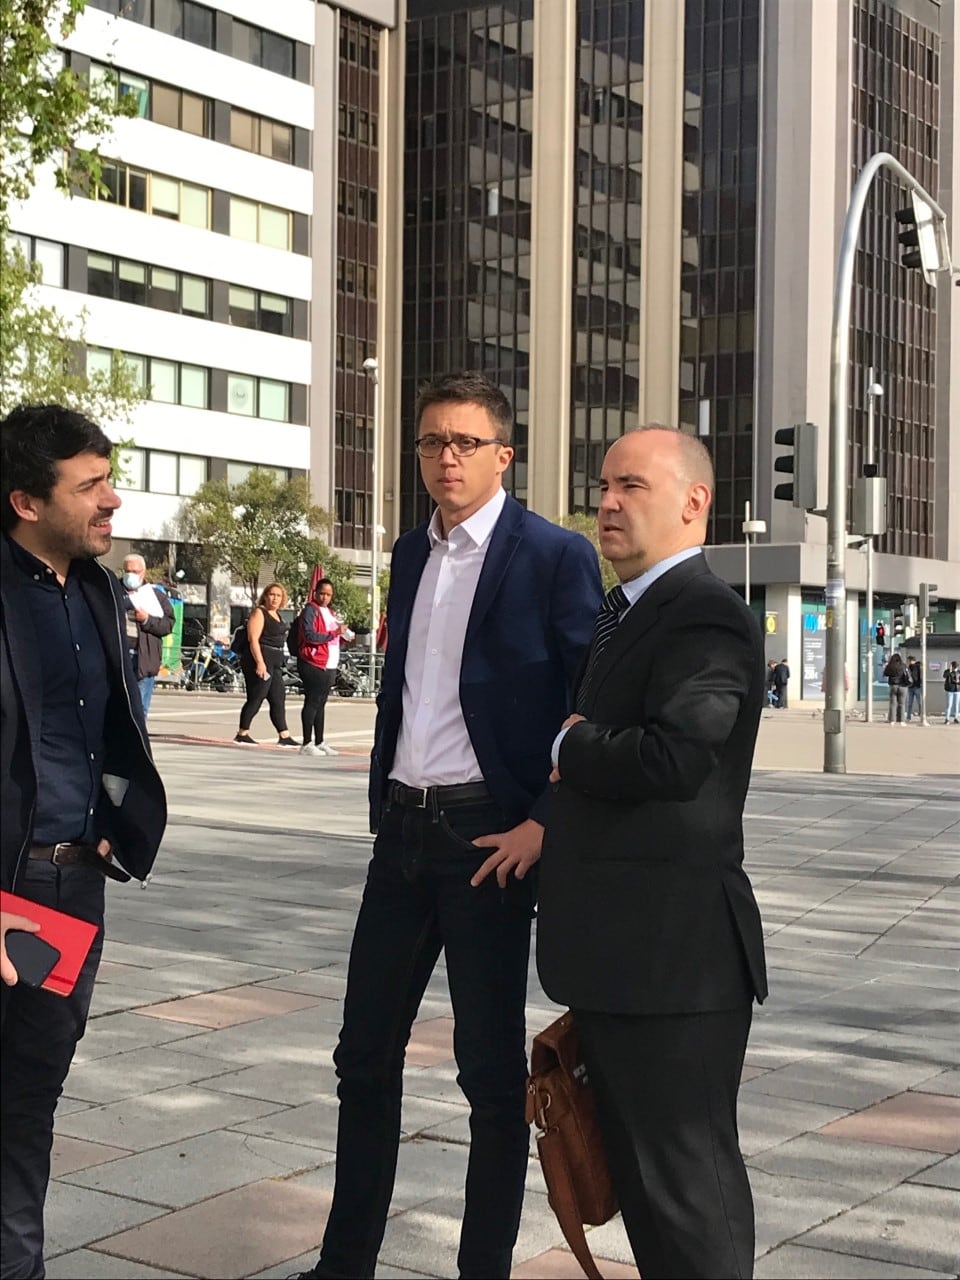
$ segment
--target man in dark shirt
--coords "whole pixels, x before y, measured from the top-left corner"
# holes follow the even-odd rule
[[[163,832],[166,814],[163,787],[150,759],[139,695],[125,641],[120,584],[94,558],[111,548],[111,516],[120,503],[109,482],[111,443],[97,425],[56,405],[19,408],[0,424],[0,505],[2,576],[0,583],[0,809],[0,885],[24,898],[97,924],[98,933],[72,994],[65,997],[22,983],[6,951],[7,930],[30,927],[24,915],[0,918],[0,1047],[2,1051],[2,1112],[0,1128],[0,1277],[43,1277],[43,1208],[48,1180],[54,1109],[78,1041],[83,1033],[101,951],[105,877],[124,881],[148,876]]]

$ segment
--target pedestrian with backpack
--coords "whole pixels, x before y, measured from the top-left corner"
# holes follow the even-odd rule
[[[239,654],[246,687],[247,698],[241,710],[238,731],[233,741],[243,745],[256,745],[248,730],[265,699],[268,703],[270,718],[278,733],[278,747],[291,748],[299,745],[288,732],[285,709],[285,690],[282,679],[287,631],[287,625],[279,614],[287,603],[287,592],[280,583],[271,583],[262,593],[246,624],[246,645],[236,632],[231,644]]]
[[[883,675],[887,678],[889,690],[888,723],[902,725],[904,721],[904,710],[906,691],[911,682],[910,675],[901,654],[895,650],[883,670]]]
[[[333,756],[339,753],[324,742],[325,707],[339,667],[341,642],[353,640],[353,633],[331,609],[334,593],[333,583],[324,577],[317,582],[312,598],[292,625],[288,646],[297,656],[298,671],[304,688],[304,701],[301,714],[303,738],[300,754]]]

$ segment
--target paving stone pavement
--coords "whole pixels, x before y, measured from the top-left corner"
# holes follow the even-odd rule
[[[348,948],[370,848],[365,809],[366,763],[360,752],[322,760],[163,743],[156,752],[169,792],[171,821],[154,877],[145,890],[109,885],[107,939],[92,1015],[58,1110],[48,1217],[48,1277],[280,1277],[313,1264],[333,1187],[336,1105],[332,1054],[340,1024]],[[767,941],[771,997],[755,1015],[741,1093],[741,1138],[757,1200],[757,1277],[957,1277],[960,1243],[960,795],[955,777],[832,776],[757,771],[747,805],[747,864],[759,894]],[[401,1158],[378,1277],[455,1276],[468,1114],[456,1084],[450,1008],[442,962],[429,985],[408,1054]],[[548,1208],[537,1160],[531,1158],[514,1276],[566,1278],[581,1275]],[[621,1224],[617,1220],[589,1233],[605,1277],[637,1276]],[[536,1032],[556,1015],[531,966],[527,1027]]]

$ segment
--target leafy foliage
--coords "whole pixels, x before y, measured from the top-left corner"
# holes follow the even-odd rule
[[[102,422],[129,421],[132,409],[144,396],[121,359],[114,360],[112,373],[85,374],[80,353],[85,341],[85,313],[72,320],[41,304],[35,286],[41,282],[39,269],[25,262],[19,243],[9,237],[12,206],[31,195],[39,169],[53,161],[55,186],[64,191],[100,184],[101,164],[96,144],[110,133],[117,115],[128,115],[134,103],[117,102],[116,85],[109,80],[92,83],[69,68],[57,66],[59,45],[73,30],[87,0],[0,0],[0,299],[0,414],[20,403],[60,403]]]
[[[117,103],[115,89],[110,83],[92,84],[69,67],[59,66],[58,46],[72,33],[87,0],[0,0],[0,142],[0,236],[8,231],[11,202],[26,199],[34,185],[38,168],[53,160],[56,187],[67,192],[74,186],[100,181],[99,140],[111,134],[116,116],[132,109]]]
[[[596,517],[584,512],[573,512],[561,518],[558,522],[562,527],[581,534],[591,542],[597,552],[604,591],[607,591],[619,581],[612,565],[603,555],[601,551],[597,531],[597,522]]]
[[[351,579],[351,566],[331,551],[321,535],[330,529],[331,515],[310,501],[308,481],[304,476],[281,483],[274,472],[255,469],[240,483],[233,486],[222,480],[207,481],[185,504],[180,514],[184,537],[201,544],[200,554],[208,573],[218,568],[227,571],[246,588],[252,603],[268,579],[284,584],[295,608],[305,603],[313,566],[318,563],[334,584],[337,607],[351,626],[368,625],[367,593]]]

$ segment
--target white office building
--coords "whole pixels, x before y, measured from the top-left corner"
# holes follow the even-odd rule
[[[100,144],[107,195],[94,198],[57,192],[50,173],[41,173],[30,199],[13,211],[12,228],[43,267],[42,301],[71,316],[85,310],[88,365],[103,368],[121,351],[150,395],[129,424],[103,424],[112,437],[136,442],[126,461],[113,560],[134,545],[156,564],[179,535],[176,518],[183,500],[208,478],[241,479],[253,466],[275,468],[284,478],[310,468],[309,384],[314,105],[311,73],[317,16],[315,0],[288,0],[269,6],[250,0],[219,0],[213,7],[186,0],[89,0],[63,53],[75,70],[115,77],[118,92],[136,102],[136,115],[118,120],[113,138]],[[225,582],[211,604],[222,614],[231,601]],[[204,599],[205,586],[188,587],[187,598]],[[210,616],[223,630],[230,618]]]

